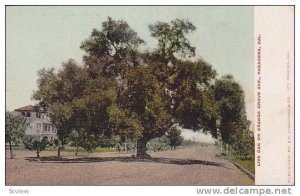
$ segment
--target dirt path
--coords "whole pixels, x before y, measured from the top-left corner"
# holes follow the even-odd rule
[[[102,153],[82,154],[78,157],[73,156],[74,153],[70,153],[62,152],[63,159],[59,161],[55,159],[56,152],[42,152],[41,156],[45,156],[40,163],[29,157],[34,157],[36,153],[27,151],[15,151],[16,159],[6,159],[6,185],[253,185],[254,183],[251,179],[242,173],[238,168],[228,161],[215,156],[215,150],[213,146],[202,147],[198,146],[179,150],[151,153],[151,159],[143,160],[132,159],[130,154],[106,153]],[[10,155],[7,151],[6,156]]]

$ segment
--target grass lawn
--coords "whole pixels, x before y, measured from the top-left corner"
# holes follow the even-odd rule
[[[252,173],[253,174],[255,174],[255,162],[253,161],[247,160],[235,159],[234,162],[235,162]]]

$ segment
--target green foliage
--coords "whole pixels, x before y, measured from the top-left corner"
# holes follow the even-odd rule
[[[5,141],[9,143],[10,152],[10,156],[12,160],[13,158],[12,147],[12,143],[17,144],[19,144],[22,140],[25,134],[25,130],[28,125],[25,118],[21,116],[15,115],[9,112],[6,112],[5,115]]]
[[[179,62],[177,66],[178,66],[177,71],[172,78],[171,88],[174,92],[173,100],[174,106],[174,113],[180,124],[183,127],[196,130],[205,128],[205,123],[208,115],[212,115],[214,111],[214,105],[209,105],[209,102],[207,100],[207,90],[215,77],[216,73],[209,64],[203,61],[199,60],[195,62],[188,61],[184,62]]]
[[[234,156],[242,160],[250,160],[254,161],[255,153],[255,147],[254,149],[255,143],[253,135],[247,134],[238,132],[234,137],[234,141],[232,145],[232,152]]]
[[[23,143],[25,148],[31,151],[32,150],[36,150],[37,156],[38,159],[40,156],[39,154],[40,152],[45,150],[46,148],[50,143],[48,140],[48,138],[46,136],[41,139],[40,136],[32,135],[27,135],[23,137]]]
[[[123,71],[125,64],[135,65],[136,61],[137,49],[140,44],[145,43],[142,39],[138,37],[137,33],[130,27],[128,23],[122,20],[117,21],[112,19],[109,16],[107,21],[102,22],[102,30],[93,29],[90,37],[83,42],[80,47],[82,49],[88,54],[84,56],[85,63],[89,70],[89,72],[92,77],[96,77],[99,76],[99,72],[112,76],[116,76]]]
[[[54,67],[48,70],[42,69],[38,71],[38,79],[37,83],[38,89],[34,92],[33,97],[35,100],[39,100],[41,105],[46,107],[54,103],[68,102],[72,101],[74,97],[77,97],[81,95],[86,84],[87,79],[87,75],[85,69],[77,64],[74,60],[70,59],[68,61],[62,64],[62,69],[55,73]]]
[[[121,140],[120,142],[120,137],[117,135],[110,135],[108,136],[104,135],[100,135],[99,139],[99,143],[100,147],[105,148],[113,148],[120,144]]]
[[[47,111],[49,104],[50,104],[59,100],[60,98],[58,92],[57,93],[59,84],[57,84],[58,80],[53,68],[47,70],[44,68],[40,70],[38,70],[37,75],[38,75],[37,86],[38,90],[34,91],[32,98],[36,100],[39,100],[39,104],[41,107],[40,111],[41,110]]]
[[[128,110],[119,108],[115,105],[114,105],[109,108],[109,120],[112,133],[117,134],[122,138],[130,138],[132,139],[140,137],[142,134],[142,126],[136,114],[137,113],[132,113]]]
[[[43,69],[38,72],[38,76],[39,78],[37,82],[38,90],[34,92],[33,97],[34,99],[39,101],[39,105],[40,105],[43,111],[48,112],[52,120],[52,124],[56,127],[59,140],[64,144],[69,133],[72,129],[72,123],[73,107],[72,103],[73,99],[79,96],[82,96],[87,80],[87,75],[85,69],[77,64],[75,61],[70,59],[65,63],[62,64],[62,69],[55,73],[53,68],[48,70]]]
[[[235,162],[252,173],[253,174],[255,174],[255,164],[254,160],[247,160],[235,159],[234,162]]]
[[[205,90],[204,89],[203,98],[203,106],[202,125],[203,126],[202,128],[204,133],[205,133],[209,132],[213,138],[218,138],[218,125],[217,123],[220,119],[220,114],[219,116],[220,110],[220,108],[219,108],[214,96],[214,89],[212,85],[208,85],[210,86]]]
[[[170,149],[170,141],[168,137],[164,135],[163,136],[151,139],[147,144],[147,149],[150,150],[155,151],[153,152],[168,150]]]
[[[245,108],[244,93],[242,87],[238,83],[234,81],[233,77],[230,75],[226,75],[220,79],[215,81],[214,90],[214,94],[215,100],[218,105],[219,109],[220,127],[220,132],[223,142],[231,144],[234,140],[233,136],[244,129],[245,129],[246,113]]]
[[[179,127],[171,127],[169,131],[168,130],[167,134],[168,132],[167,137],[169,139],[169,143],[172,149],[175,149],[176,147],[181,145],[184,139],[181,135],[181,133],[180,129],[177,128]]]
[[[82,148],[86,150],[87,152],[91,152],[100,145],[98,136],[87,132],[86,131],[85,129],[81,128],[82,129],[75,130],[75,129],[70,133],[68,138],[71,146],[76,147],[77,150],[81,147]],[[76,153],[76,156],[77,154],[78,150]]]
[[[57,103],[53,103],[48,107],[48,111],[50,115],[52,123],[57,130],[57,132],[58,136],[61,141],[64,141],[67,136],[69,131],[71,130],[72,124],[72,118],[71,120],[72,114],[72,106],[70,103],[66,102],[55,102]]]
[[[28,125],[28,123],[26,123],[26,119],[24,117],[17,115],[15,115],[9,112],[6,112],[5,115],[5,136],[6,142],[17,144],[19,144],[22,140],[22,139],[25,134],[25,130]]]
[[[83,141],[81,147],[85,149],[86,151],[91,153],[93,149],[94,149],[99,146],[99,140],[97,136],[92,134],[85,133],[83,137]]]
[[[31,150],[35,150],[44,151],[49,144],[50,144],[47,137],[46,136],[41,139],[40,136],[32,135],[27,135],[23,137],[23,143],[25,148],[31,151]]]
[[[109,55],[113,56],[118,55],[122,55],[123,50],[131,50],[135,48],[142,43],[144,43],[144,41],[138,37],[136,31],[132,30],[128,23],[122,20],[117,21],[112,19],[109,16],[107,21],[102,22],[102,30],[93,29],[90,38],[86,40],[81,44],[81,48],[85,51],[92,56],[96,56],[101,57],[105,55]]]
[[[149,28],[152,36],[158,39],[158,50],[162,55],[166,55],[171,58],[174,58],[174,54],[178,54],[182,57],[188,56],[189,57],[195,56],[195,47],[192,47],[189,42],[185,35],[196,30],[196,28],[190,21],[181,19],[175,19],[168,23],[164,22],[156,22],[155,24],[149,25]]]
[[[168,139],[173,149],[183,141],[178,130],[169,129],[176,123],[183,127],[210,133],[213,137],[222,139],[225,143],[230,144],[240,140],[239,144],[246,140],[241,132],[245,131],[246,119],[244,93],[240,85],[229,75],[216,79],[217,74],[211,65],[203,60],[188,60],[179,58],[191,57],[195,55],[195,49],[186,37],[188,33],[194,32],[196,28],[190,21],[177,19],[168,23],[164,22],[158,22],[149,26],[151,35],[159,41],[157,51],[144,53],[138,51],[138,46],[144,42],[130,26],[126,21],[109,18],[102,23],[101,30],[94,29],[89,38],[82,42],[81,47],[86,53],[84,57],[84,66],[80,66],[72,60],[63,63],[62,69],[55,73],[53,69],[38,71],[38,90],[34,92],[33,98],[38,100],[44,111],[48,111],[54,125],[57,129],[59,140],[64,144],[68,138],[72,141],[72,145],[79,146],[91,151],[99,145],[110,146],[129,141],[137,141],[137,154],[145,154],[147,142],[152,139],[164,137],[169,130]],[[114,136],[118,136],[120,141],[109,143]]]
[[[251,122],[247,120],[245,106],[244,96],[244,92],[241,86],[235,81],[231,75],[225,75],[220,79],[216,80],[215,84],[210,88],[214,98],[214,102],[217,104],[218,118],[217,117],[219,130],[215,136],[220,138],[224,144],[229,144],[230,150],[234,157],[241,160],[247,160],[254,161],[255,151],[254,137],[249,130],[249,127]]]
[[[85,90],[84,88],[83,96],[75,98],[72,103],[72,114],[73,128],[84,128],[86,132],[88,132],[95,135],[99,135],[105,132],[110,132],[109,125],[110,121],[109,110],[112,105],[116,102],[117,96],[117,86],[116,81],[111,78],[102,77],[104,78],[90,79],[87,83]]]
[[[146,140],[153,138],[162,136],[166,132],[170,125],[171,121],[171,117],[167,110],[168,105],[166,105],[166,102],[162,99],[164,91],[155,77],[150,73],[150,69],[147,67],[141,67],[129,72],[126,76],[127,84],[127,88],[121,96],[119,103],[123,105],[123,107],[132,112],[139,122],[138,124],[142,125],[142,138]]]
[[[71,131],[71,133],[70,133],[68,138],[70,142],[69,144],[72,146],[77,148],[77,149],[82,146],[83,146],[84,138],[84,131],[85,130],[81,129],[77,131],[75,130]]]

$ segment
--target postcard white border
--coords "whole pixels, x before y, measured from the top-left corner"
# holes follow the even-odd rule
[[[125,187],[117,187],[113,186],[103,187],[90,187],[86,186],[74,187],[62,187],[64,186],[56,187],[50,186],[46,187],[42,186],[28,186],[23,188],[31,190],[30,191],[30,195],[63,195],[61,194],[67,195],[71,193],[74,195],[94,194],[101,195],[139,195],[143,194],[150,195],[154,194],[157,195],[196,195],[196,187],[192,186],[188,187],[143,187],[142,186],[138,187],[133,186]],[[2,93],[1,99],[2,107],[0,107],[0,114],[1,122],[0,127],[4,132],[5,126],[4,122],[5,106],[5,81],[5,45],[3,44],[5,41],[5,5],[69,5],[67,4],[76,5],[99,5],[100,2],[93,0],[76,0],[72,1],[64,0],[42,0],[44,1],[36,0],[5,0],[0,2],[0,43],[2,43],[0,47],[1,55],[0,62],[1,66],[0,89]],[[115,1],[109,0],[111,1],[101,1],[101,4],[118,5],[123,4],[130,5],[139,4],[137,5],[146,4],[144,5],[154,4],[158,5],[160,4],[167,5],[165,4],[180,5],[225,5],[245,5],[296,5],[296,21],[299,21],[299,3],[295,0],[247,0],[243,1],[237,0],[212,0],[208,1],[194,0],[171,0],[161,1],[157,0],[147,1],[136,0],[132,1],[128,0],[119,0]],[[5,186],[5,175],[0,176],[0,189],[1,195],[9,195],[10,186]],[[4,148],[0,148],[0,157],[1,161],[0,172],[4,174],[5,170],[5,165]],[[299,118],[299,104],[295,104],[295,109],[296,119],[295,130],[299,129],[299,125],[297,123],[297,115]],[[298,186],[293,187],[293,196],[300,192],[300,187]],[[1,136],[0,145],[4,146],[5,142],[5,138]],[[299,161],[299,151],[296,150],[296,162],[297,164]],[[299,69],[295,69],[296,78],[300,76]],[[296,48],[300,48],[300,42],[296,38]],[[300,33],[299,26],[296,25],[296,35]],[[296,62],[299,62],[299,55],[295,54]],[[296,179],[299,179],[299,173],[296,168]],[[299,91],[295,90],[296,97],[299,97]],[[299,150],[299,144],[295,143],[295,148]],[[299,86],[299,78],[294,85]],[[296,134],[296,140],[299,140],[299,134]],[[12,187],[15,188],[21,188],[23,187]],[[259,188],[267,188],[261,186]],[[205,189],[209,187],[201,187]]]
[[[254,33],[255,75],[255,100],[256,105],[255,110],[256,158],[256,175],[255,183],[258,185],[294,185],[294,6],[259,6],[254,8]]]

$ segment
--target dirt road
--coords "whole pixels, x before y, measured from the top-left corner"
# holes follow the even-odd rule
[[[215,156],[216,151],[214,146],[199,146],[177,150],[151,153],[151,159],[138,160],[131,157],[131,154],[106,153],[81,154],[77,157],[73,156],[74,153],[69,153],[63,152],[61,161],[55,158],[56,152],[47,151],[40,154],[43,158],[39,161],[34,160],[35,153],[28,151],[15,151],[16,159],[6,158],[6,185],[253,185],[254,183],[249,177],[244,174],[235,166],[227,160]],[[7,151],[6,156],[10,155]]]

